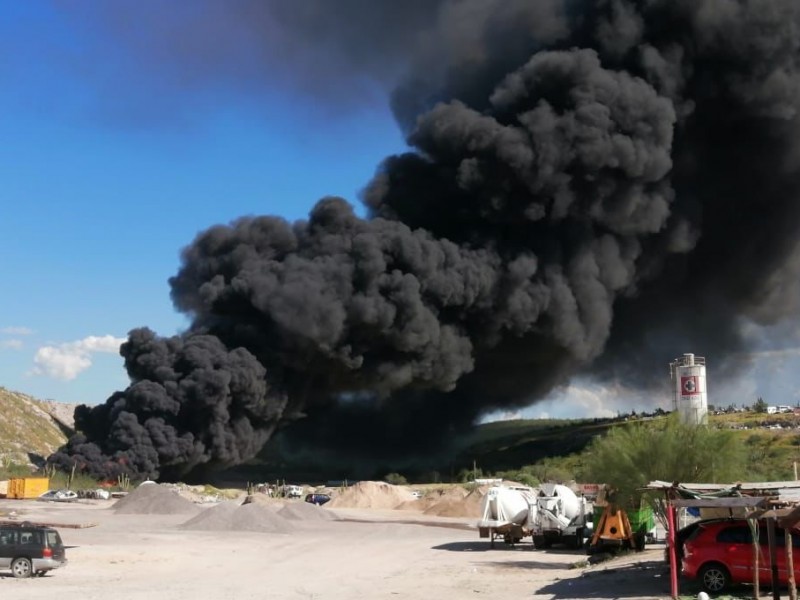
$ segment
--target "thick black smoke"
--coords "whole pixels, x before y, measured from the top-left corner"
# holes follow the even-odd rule
[[[690,349],[721,363],[743,346],[742,322],[770,324],[797,313],[800,215],[799,45],[800,10],[793,0],[639,0],[437,3],[407,60],[410,70],[393,95],[393,107],[414,151],[386,159],[363,195],[371,217],[361,220],[341,198],[321,199],[306,221],[291,224],[274,217],[247,218],[205,231],[183,252],[183,267],[171,281],[173,302],[193,320],[185,336],[163,340],[144,330],[134,331],[122,349],[133,385],[101,406],[76,412],[76,425],[84,433],[53,459],[66,465],[77,458],[95,473],[119,469],[171,478],[245,460],[280,426],[292,422],[290,438],[330,449],[333,459],[362,456],[396,466],[414,450],[428,452],[490,410],[528,405],[578,373],[647,387],[649,378],[661,378],[668,360]],[[411,33],[385,24],[393,41]],[[397,25],[420,23],[416,12]]]

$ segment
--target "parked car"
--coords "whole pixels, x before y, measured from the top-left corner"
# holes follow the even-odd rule
[[[685,576],[690,579],[698,579],[705,592],[718,593],[727,589],[734,583],[753,583],[753,541],[751,525],[746,519],[725,519],[701,522],[685,542],[682,569]],[[765,524],[758,524],[756,529],[760,548],[758,569],[760,582],[771,583],[772,572]],[[777,527],[775,533],[777,550],[776,555],[778,577],[781,584],[787,584],[788,576],[785,552],[785,531]],[[800,580],[800,535],[792,536],[794,553],[794,567],[795,579]]]
[[[683,557],[685,543],[695,532],[700,525],[712,522],[710,521],[704,521],[698,520],[687,525],[680,529],[676,533],[676,545],[678,565],[682,561]],[[669,563],[670,560],[669,555],[669,548],[667,547],[664,552],[665,562]]]
[[[45,501],[70,502],[78,499],[78,494],[71,490],[62,489],[60,490],[49,490],[38,497],[38,500]]]
[[[65,566],[67,562],[64,546],[57,530],[49,527],[34,525],[26,522],[0,525],[0,569],[10,569],[14,577],[25,578],[35,575],[42,575],[51,570]]]
[[[322,505],[326,503],[331,500],[330,496],[326,494],[316,493],[310,493],[305,496],[305,501],[314,504],[318,505]]]
[[[285,489],[285,493],[286,497],[291,498],[301,498],[303,494],[303,490],[302,486],[296,485],[288,485]]]

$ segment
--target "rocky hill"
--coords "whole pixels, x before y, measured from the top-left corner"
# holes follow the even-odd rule
[[[0,387],[0,465],[10,463],[39,465],[51,453],[66,442],[68,435],[72,433],[73,423],[72,415],[76,405],[49,401],[42,401],[27,395]]]

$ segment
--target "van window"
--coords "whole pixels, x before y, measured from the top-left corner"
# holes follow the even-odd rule
[[[41,545],[43,542],[42,532],[35,530],[23,530],[21,533],[21,544],[32,544]]]
[[[56,547],[62,545],[60,537],[57,531],[51,530],[46,532],[48,545],[50,547]]]
[[[10,529],[0,529],[0,545],[12,545],[17,543],[16,538],[17,531]]]

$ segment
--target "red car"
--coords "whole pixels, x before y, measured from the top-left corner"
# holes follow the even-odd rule
[[[751,525],[745,519],[726,519],[709,521],[700,524],[684,544],[684,553],[682,563],[683,574],[690,579],[698,579],[706,592],[718,593],[726,589],[733,583],[753,583],[753,549]],[[772,575],[766,526],[762,523],[757,526],[757,537],[760,550],[758,568],[760,582],[770,583]],[[779,581],[783,584],[787,584],[787,572],[784,530],[776,527],[776,557]],[[800,582],[800,530],[792,536],[795,579]]]

